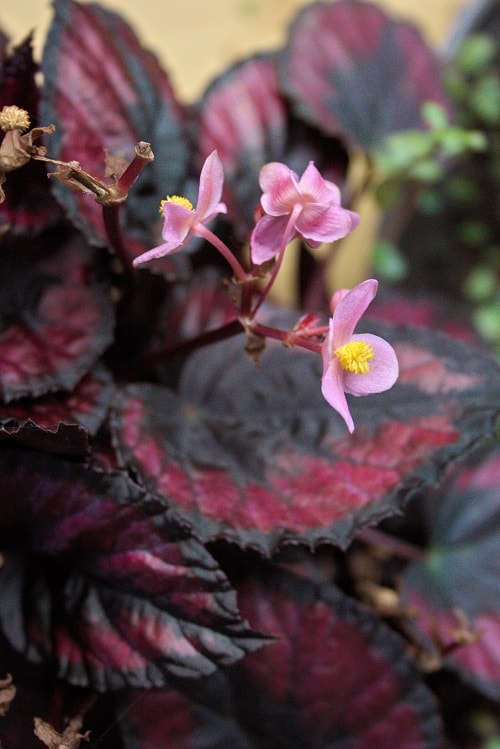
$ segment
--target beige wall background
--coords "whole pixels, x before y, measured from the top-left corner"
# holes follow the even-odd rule
[[[120,12],[132,25],[144,44],[158,56],[169,73],[178,96],[185,101],[195,100],[214,76],[231,63],[254,52],[276,49],[282,45],[288,25],[301,7],[309,4],[309,0],[104,0],[101,4],[110,9]],[[457,14],[466,4],[465,0],[380,0],[379,4],[401,18],[411,20],[418,25],[427,41],[435,46],[440,45],[446,38]],[[31,30],[35,29],[35,51],[40,55],[45,34],[52,15],[51,3],[46,0],[16,0],[10,4],[3,3],[0,12],[0,26],[16,44]]]

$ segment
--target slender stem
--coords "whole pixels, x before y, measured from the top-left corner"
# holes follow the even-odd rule
[[[293,228],[300,212],[302,211],[302,205],[295,205],[290,215],[284,232],[281,246],[272,273],[257,302],[252,312],[252,316],[255,316],[258,310],[267,297],[275,281],[281,267],[285,250],[288,244],[294,236]]]
[[[293,346],[298,346],[321,355],[321,344],[319,343],[297,335],[292,331],[285,331],[264,325],[253,320],[247,327],[250,332],[256,335],[281,341],[286,345]]]
[[[250,278],[248,273],[239,262],[225,243],[210,230],[201,223],[197,223],[194,228],[195,233],[213,245],[223,256],[230,265],[234,272],[236,279],[241,282],[248,281]]]
[[[119,220],[119,214],[120,204],[102,204],[104,225],[110,247],[120,260],[126,272],[130,274],[131,270],[131,263],[124,245]]]
[[[417,561],[422,559],[425,554],[424,550],[415,545],[397,538],[386,533],[377,528],[367,527],[362,529],[356,534],[356,538],[364,542],[384,548],[392,552],[394,555],[409,561]]]
[[[204,332],[192,339],[187,340],[146,353],[141,359],[141,363],[146,364],[160,362],[174,356],[185,355],[197,349],[226,339],[243,332],[244,328],[240,321],[236,319],[216,329]]]
[[[142,141],[136,144],[134,158],[117,181],[116,185],[119,191],[126,195],[131,187],[147,164],[154,160],[154,156],[149,143]]]

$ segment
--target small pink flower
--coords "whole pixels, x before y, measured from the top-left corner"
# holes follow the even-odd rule
[[[324,179],[311,161],[308,165],[301,178],[284,164],[273,162],[262,167],[259,182],[262,190],[261,205],[265,215],[260,218],[253,231],[250,239],[252,259],[255,264],[262,264],[275,256],[295,237],[300,236],[312,247],[344,237],[359,224],[359,215],[340,206],[341,197],[339,189],[335,184]]]
[[[339,300],[329,324],[329,332],[322,346],[323,365],[322,392],[329,404],[343,417],[350,432],[354,431],[354,425],[345,396],[346,392],[355,396],[367,395],[385,391],[393,385],[398,377],[399,367],[395,352],[391,345],[381,338],[371,334],[352,334],[360,318],[376,295],[378,284],[377,280],[371,279],[360,283]]]
[[[163,243],[135,258],[134,265],[139,264],[168,255],[185,247],[195,235],[201,235],[203,231],[203,223],[210,221],[217,213],[226,213],[226,205],[220,202],[223,188],[223,169],[217,151],[213,151],[206,159],[200,174],[198,201],[195,209],[187,198],[176,196],[167,197],[162,203],[161,210],[164,217],[164,223],[162,231]]]

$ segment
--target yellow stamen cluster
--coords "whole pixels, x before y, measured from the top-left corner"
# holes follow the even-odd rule
[[[10,106],[4,106],[0,112],[0,129],[5,132],[16,129],[22,132],[28,129],[30,125],[30,120],[28,112],[14,105]]]
[[[159,210],[160,214],[163,214],[163,209],[165,204],[171,202],[182,206],[191,211],[193,210],[193,206],[190,200],[182,196],[175,195],[169,196],[164,200],[161,201]]]
[[[334,353],[338,360],[342,369],[355,374],[367,374],[370,370],[370,366],[369,362],[374,358],[374,351],[371,345],[365,341],[361,340],[357,340],[346,343],[335,350]]]

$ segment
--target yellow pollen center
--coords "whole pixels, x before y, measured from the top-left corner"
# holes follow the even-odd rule
[[[161,201],[161,202],[159,211],[162,215],[164,206],[167,203],[174,203],[182,206],[191,211],[193,210],[193,206],[190,200],[185,197],[176,195],[168,196],[167,195],[166,199]]]
[[[374,358],[374,350],[370,344],[362,340],[348,342],[336,349],[334,353],[343,369],[354,374],[367,374],[370,370],[369,362]]]

